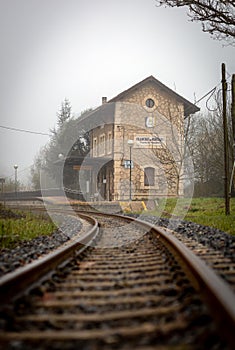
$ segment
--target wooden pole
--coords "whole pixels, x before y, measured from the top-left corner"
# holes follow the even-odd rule
[[[222,82],[221,80],[222,86],[223,107],[223,116],[224,146],[224,187],[225,207],[225,214],[228,215],[230,214],[230,206],[229,189],[229,185],[228,181],[229,175],[229,169],[228,148],[228,136],[227,115],[227,91],[226,72],[225,65],[226,64],[222,63]]]
[[[235,74],[233,74],[232,77],[232,83],[231,81],[232,89],[232,95],[231,112],[232,126],[233,138],[234,144],[235,142]],[[235,158],[235,153],[234,156]]]
[[[231,193],[232,184],[235,185],[235,74],[233,74],[232,77],[231,85],[232,93],[231,110],[232,129],[233,150],[233,165],[231,179],[230,191]]]

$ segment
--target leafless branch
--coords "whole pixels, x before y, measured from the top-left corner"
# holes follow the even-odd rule
[[[157,6],[180,7],[184,7],[184,6],[188,8],[188,14],[192,21],[198,21],[202,23],[202,28],[204,32],[208,32],[215,38],[219,40],[225,40],[230,44],[235,45],[235,4],[234,0],[226,0],[222,1],[214,0],[155,0]]]

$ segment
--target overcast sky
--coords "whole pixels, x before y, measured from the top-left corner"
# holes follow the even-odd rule
[[[166,85],[192,102],[201,97],[220,82],[221,63],[226,62],[228,74],[235,73],[235,49],[211,38],[201,30],[201,25],[189,21],[184,9],[174,9],[156,8],[154,0],[0,0],[0,92],[1,96],[0,111],[0,125],[48,133],[56,124],[56,114],[64,98],[68,98],[72,105],[72,112],[79,113],[86,108],[95,107],[101,104],[101,97],[106,96],[110,99],[148,76],[152,75]],[[25,178],[28,170],[40,148],[48,142],[49,137],[11,131],[0,128],[0,176],[10,176],[14,173],[13,164],[19,165],[19,180]]]

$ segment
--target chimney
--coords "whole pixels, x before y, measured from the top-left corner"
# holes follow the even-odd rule
[[[107,103],[107,97],[102,97],[102,105],[106,103]]]

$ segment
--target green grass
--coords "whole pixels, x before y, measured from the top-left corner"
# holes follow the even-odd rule
[[[0,248],[12,248],[17,245],[17,243],[23,240],[32,240],[32,239],[42,235],[50,235],[57,227],[49,218],[44,215],[36,215],[29,212],[23,214],[25,217],[15,219],[9,218],[0,218]]]
[[[190,221],[207,226],[214,227],[231,234],[235,235],[235,198],[231,198],[230,203],[230,215],[226,216],[225,213],[225,206],[223,198],[193,198],[191,203],[186,199],[179,199],[178,203],[176,198],[168,198],[166,201],[162,199],[159,202],[159,207],[150,213],[158,216],[160,215],[163,217],[169,217],[172,213],[187,221]],[[177,202],[177,209],[176,207]]]

